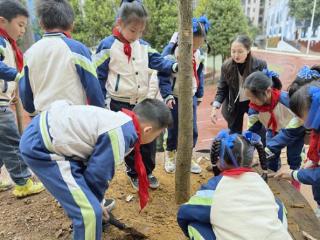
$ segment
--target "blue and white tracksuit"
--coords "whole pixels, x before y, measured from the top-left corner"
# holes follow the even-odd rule
[[[68,38],[62,33],[46,33],[43,38],[34,44],[24,55],[24,73],[19,82],[20,96],[24,107],[26,111],[32,114],[46,110],[52,102],[59,100],[67,100],[76,105],[84,105],[88,104],[101,107],[104,107],[104,100],[98,79],[95,67],[91,59],[91,54],[88,48],[78,41]]]
[[[141,39],[137,40],[130,44],[132,51],[130,61],[124,51],[124,44],[112,35],[102,40],[98,47],[94,60],[97,69],[98,77],[100,81],[102,90],[108,103],[108,98],[111,98],[110,105],[110,109],[114,111],[119,111],[122,107],[131,110],[136,104],[147,98],[148,99],[151,82],[150,73],[150,69],[172,73],[174,67],[175,61],[168,60],[164,59],[161,55],[146,42]],[[141,146],[141,153],[148,175],[151,174],[155,167],[156,143],[155,141]],[[134,156],[134,152],[132,152],[125,159],[127,167],[127,174],[131,177],[137,177],[133,162]]]
[[[51,194],[56,198],[72,220],[74,233],[73,240],[100,240],[102,235],[102,214],[101,203],[106,190],[115,173],[115,168],[125,156],[133,147],[137,139],[137,135],[131,118],[121,112],[114,112],[98,107],[92,106],[70,105],[65,101],[57,101],[52,104],[48,111],[44,111],[35,117],[25,131],[21,139],[20,147],[23,158]]]
[[[276,171],[280,168],[281,164],[280,158],[281,150],[285,147],[287,147],[287,155],[288,163],[291,169],[299,169],[302,161],[301,156],[301,152],[304,145],[304,141],[305,129],[303,126],[303,122],[290,111],[289,106],[289,98],[287,92],[281,91],[280,99],[277,105],[273,111],[275,115],[278,125],[277,132],[274,137],[271,129],[267,129],[266,146],[270,151],[274,153],[276,157],[268,163],[269,169]],[[250,108],[249,109],[249,122],[248,126],[250,131],[258,132],[262,126],[267,128],[268,122],[270,118],[270,112],[258,112]]]
[[[206,185],[203,185],[189,201],[180,207],[177,218],[179,225],[186,236],[193,240],[230,240],[237,239],[254,240],[261,239],[284,240],[292,240],[287,231],[287,224],[284,206],[279,200],[276,200],[272,192],[262,178],[256,172],[246,172],[236,176],[225,176],[221,175],[211,178]]]
[[[178,122],[179,124],[178,115],[178,109],[179,103],[178,96],[179,88],[176,74],[171,74],[159,71],[158,73],[159,83],[160,92],[165,102],[171,99],[174,99],[176,104],[173,105],[173,109],[171,109],[172,116],[174,122],[172,128],[168,128],[167,149],[168,151],[172,151],[177,149],[178,134]],[[201,101],[204,93],[204,76],[203,72],[204,68],[203,57],[201,52],[199,49],[195,51],[194,56],[196,64],[197,73],[199,80],[199,86],[197,86],[197,82],[195,77],[193,75],[193,140],[193,147],[196,145],[198,136],[197,121],[197,103]],[[173,43],[169,43],[164,49],[162,54],[167,57],[165,58],[176,60],[177,58],[178,48]]]
[[[100,81],[104,96],[108,95],[114,100],[127,103],[134,105],[140,102],[147,97],[150,83],[149,69],[165,72],[169,74],[172,74],[175,61],[165,59],[145,41],[141,39],[137,40],[130,44],[132,51],[131,57],[129,61],[123,50],[124,44],[112,35],[102,40],[98,47],[94,60],[97,68],[98,77]]]
[[[10,107],[10,102],[15,91],[16,87],[16,83],[19,78],[19,75],[16,66],[15,54],[11,45],[8,40],[0,36],[0,169],[4,164],[12,179],[16,185],[24,185],[31,175],[31,174],[27,166],[22,159],[19,148],[20,135],[16,123],[15,116]]]

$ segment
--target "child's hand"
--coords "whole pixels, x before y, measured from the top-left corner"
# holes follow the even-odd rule
[[[292,177],[292,170],[288,169],[288,170],[281,169],[275,174],[274,178],[278,179],[293,180]]]
[[[109,214],[106,208],[102,205],[101,208],[102,206],[102,211],[103,213],[102,217],[104,222],[108,222],[110,218]]]

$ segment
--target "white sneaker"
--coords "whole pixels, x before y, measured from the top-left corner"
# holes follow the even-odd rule
[[[196,163],[196,161],[192,159],[190,172],[193,173],[197,174],[201,173],[202,169],[198,163]]]
[[[166,151],[165,154],[165,162],[164,167],[166,172],[169,173],[174,173],[176,168],[175,159],[175,155],[176,151]]]
[[[320,208],[318,207],[315,211],[316,218],[317,217],[320,221]]]

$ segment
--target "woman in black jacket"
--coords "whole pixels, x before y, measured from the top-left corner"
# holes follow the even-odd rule
[[[228,124],[228,127],[232,133],[241,133],[242,131],[244,113],[247,113],[249,104],[249,100],[245,97],[244,93],[243,84],[246,77],[255,71],[261,71],[268,66],[265,61],[256,58],[251,55],[251,42],[250,38],[244,35],[238,35],[231,45],[231,58],[224,62],[221,68],[221,75],[211,114],[211,119],[214,124],[217,122],[217,110],[222,106],[222,113]]]

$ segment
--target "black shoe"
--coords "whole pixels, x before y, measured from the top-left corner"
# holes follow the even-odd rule
[[[111,198],[105,198],[104,201],[103,206],[104,204],[104,207],[108,210],[106,211],[111,212],[115,207],[115,200]]]
[[[128,176],[131,184],[134,189],[136,190],[140,189],[139,188],[138,178],[136,177],[132,177]]]
[[[159,186],[159,182],[156,177],[151,174],[149,174],[148,177],[149,183],[149,187],[153,189],[157,189]]]

